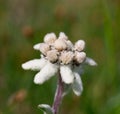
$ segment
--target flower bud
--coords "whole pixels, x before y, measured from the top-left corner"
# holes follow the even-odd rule
[[[59,52],[56,50],[51,50],[49,51],[48,51],[46,56],[49,61],[54,62],[58,60],[58,58]]]
[[[68,40],[68,38],[65,34],[64,32],[60,32],[59,35],[59,39],[66,40]]]
[[[73,52],[70,51],[66,52],[68,51],[64,51],[63,53],[62,51],[60,58],[59,58],[62,63],[64,64],[68,64],[73,60],[73,56],[74,56]]]
[[[44,42],[50,44],[54,43],[56,39],[57,39],[55,34],[53,33],[50,33],[46,34],[44,38]]]
[[[57,49],[59,51],[67,49],[67,45],[64,40],[60,39],[57,39],[54,44],[55,49]]]
[[[76,50],[74,60],[78,63],[80,64],[81,63],[85,60],[86,56],[86,53],[84,52],[77,52]]]
[[[40,44],[40,48],[41,54],[42,52],[45,56],[46,54],[50,49],[50,46],[48,44],[42,43]]]
[[[81,51],[85,48],[85,44],[84,40],[79,40],[75,43],[75,47],[74,47],[76,51]]]

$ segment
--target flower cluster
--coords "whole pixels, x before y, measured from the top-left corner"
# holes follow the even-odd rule
[[[38,59],[31,60],[23,64],[22,63],[22,68],[26,70],[35,70],[40,71],[35,75],[34,82],[34,83],[38,84],[42,84],[43,83],[47,80],[51,78],[53,76],[59,71],[61,75],[62,81],[66,84],[67,84],[71,85],[74,93],[78,96],[80,95],[83,89],[82,84],[81,78],[80,77],[80,73],[82,64],[86,63],[92,66],[95,66],[96,64],[96,63],[93,59],[86,57],[86,53],[83,51],[85,47],[85,42],[82,40],[78,40],[73,46],[73,44],[63,32],[60,32],[58,39],[54,33],[49,33],[45,35],[43,43],[39,43],[33,46],[35,47],[32,47],[36,50],[39,50],[41,53],[41,57],[42,58]]]
[[[44,39],[44,43],[41,43],[34,46],[34,49],[39,50],[40,50],[42,54],[43,54],[46,59],[52,63],[57,63],[63,65],[72,64],[70,63],[78,64],[82,63],[85,60],[86,56],[85,52],[81,52],[85,47],[85,42],[82,40],[77,41],[74,46],[71,41],[67,39],[69,38],[62,32],[61,31],[57,40],[57,38],[55,34],[54,33],[50,33],[45,36]]]
[[[89,65],[93,66],[97,65],[95,61],[93,59],[86,57],[86,53],[84,51],[85,46],[85,42],[82,40],[78,40],[74,45],[63,32],[60,32],[58,39],[54,33],[45,34],[44,41],[45,42],[36,44],[33,48],[36,50],[39,50],[41,53],[40,58],[38,59],[31,60],[23,64],[22,63],[22,68],[26,70],[33,70],[40,71],[35,75],[34,79],[34,83],[37,84],[42,84],[53,76],[55,76],[57,72],[58,74],[58,84],[55,95],[54,102],[52,107],[46,104],[41,104],[37,106],[42,110],[43,110],[44,114],[57,114],[59,109],[60,103],[62,99],[69,87],[72,88],[73,92],[78,96],[82,93],[83,89],[82,83],[80,75],[81,75],[82,66],[85,64],[89,64]],[[65,87],[67,87],[67,90],[65,90]]]

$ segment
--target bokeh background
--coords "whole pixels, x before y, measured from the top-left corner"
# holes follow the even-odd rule
[[[56,77],[53,78],[40,86],[33,83],[33,79],[36,72],[28,71],[24,71],[21,67],[22,63],[34,58],[39,58],[40,52],[33,50],[33,45],[39,42],[43,42],[43,38],[46,33],[54,32],[58,35],[60,31],[64,31],[73,42],[79,39],[82,39],[86,41],[86,50],[87,56],[92,57],[98,63],[97,67],[86,66],[84,73],[82,77],[84,88],[83,94],[79,97],[75,96],[72,91],[64,98],[60,111],[60,114],[120,114],[120,48],[120,0],[55,0],[0,0],[0,114],[43,114],[37,107],[38,104],[45,103],[51,105],[53,100],[54,94],[56,87]]]

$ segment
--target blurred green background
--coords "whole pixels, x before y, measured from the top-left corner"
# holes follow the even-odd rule
[[[39,58],[40,53],[32,49],[33,45],[39,42],[42,42],[45,34],[50,32],[54,32],[58,35],[60,31],[64,31],[73,42],[77,41],[79,39],[84,39],[86,42],[86,50],[87,56],[92,57],[98,63],[98,67],[92,67],[86,66],[84,73],[82,77],[84,88],[83,94],[79,97],[75,96],[72,91],[64,98],[60,111],[60,114],[120,114],[120,48],[120,0],[54,0],[0,0],[0,114],[43,114],[37,107],[38,104],[46,103],[51,105],[53,100],[54,94],[56,87],[56,79],[55,77],[40,86],[33,83],[33,79],[36,72],[29,71],[25,71],[21,68],[21,64],[25,62],[34,58]]]

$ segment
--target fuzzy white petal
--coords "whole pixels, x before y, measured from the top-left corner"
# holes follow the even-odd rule
[[[36,44],[32,47],[36,50],[40,50],[40,47],[41,43],[37,43],[39,44]]]
[[[74,81],[72,85],[73,92],[78,96],[80,96],[83,90],[82,81],[79,74],[75,72],[74,73],[75,77]]]
[[[58,70],[58,66],[49,62],[41,69],[41,71],[36,74],[34,79],[34,83],[38,84],[42,84],[43,83],[49,79],[56,74]]]
[[[43,58],[39,59],[37,59],[31,60],[23,64],[22,63],[22,68],[26,70],[39,70],[44,67],[47,62],[47,60]]]
[[[74,75],[71,69],[70,65],[63,65],[60,67],[60,71],[63,82],[65,82],[67,84],[73,83],[74,77]]]
[[[87,63],[89,65],[93,66],[97,66],[97,63],[91,58],[87,57],[85,61],[85,63]]]

